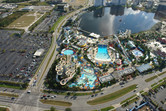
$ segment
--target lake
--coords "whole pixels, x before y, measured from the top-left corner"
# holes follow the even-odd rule
[[[154,13],[149,13],[142,11],[138,10],[134,10],[131,8],[127,8],[120,6],[114,6],[110,7],[106,7],[97,9],[91,12],[87,12],[83,14],[80,18],[80,22],[79,26],[80,28],[89,32],[93,32],[97,34],[99,34],[103,36],[109,35],[116,34],[120,31],[126,31],[126,29],[132,30],[131,31],[132,33],[136,33],[142,31],[148,30],[155,25],[158,21],[159,20],[154,19]]]

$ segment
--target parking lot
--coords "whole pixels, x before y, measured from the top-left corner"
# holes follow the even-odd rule
[[[47,32],[48,31],[50,27],[52,27],[56,20],[57,20],[59,12],[58,11],[54,11],[50,14],[52,15],[50,15],[45,18],[46,19],[42,21],[33,31],[34,32]]]
[[[0,63],[1,61],[0,68],[0,80],[6,80],[18,82],[25,82],[31,79],[33,76],[37,68],[41,62],[49,47],[51,43],[51,38],[52,37],[41,34],[39,34],[35,35],[31,33],[32,34],[24,34],[20,37],[16,36],[12,36],[14,32],[15,33],[20,33],[19,31],[5,30],[0,30]],[[38,58],[33,58],[33,54],[34,54],[36,50],[41,49],[39,48],[43,48],[45,50],[44,54],[40,57]]]
[[[150,99],[151,97],[151,101],[152,100],[158,104],[160,106],[158,107],[163,107],[164,110],[166,110],[166,88],[162,86],[159,88],[158,87],[158,92],[153,95],[151,93]]]

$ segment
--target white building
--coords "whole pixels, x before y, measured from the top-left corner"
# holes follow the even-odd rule
[[[43,54],[44,50],[45,49],[38,49],[34,54],[33,58],[34,57],[39,57]]]

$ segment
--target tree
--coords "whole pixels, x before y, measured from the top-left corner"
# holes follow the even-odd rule
[[[51,106],[50,111],[56,111],[56,108],[52,107]]]
[[[70,108],[66,108],[65,111],[72,111],[72,109]]]

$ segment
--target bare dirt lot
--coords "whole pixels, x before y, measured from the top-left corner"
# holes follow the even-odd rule
[[[16,20],[7,27],[9,28],[24,29],[26,29],[28,27],[40,18],[43,14],[42,14],[35,12],[30,12],[26,14],[25,14]]]

